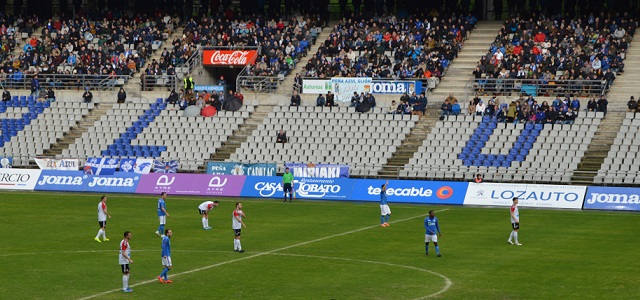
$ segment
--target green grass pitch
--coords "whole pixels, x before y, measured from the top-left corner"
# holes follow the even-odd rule
[[[109,195],[108,208],[113,217],[108,222],[108,242],[98,243],[93,240],[98,229],[96,208],[100,195],[92,194],[29,192],[18,193],[0,193],[0,259],[2,283],[0,299],[80,299],[88,297],[99,299],[415,299],[428,297],[446,299],[636,299],[640,293],[640,260],[637,255],[640,244],[637,231],[640,227],[640,214],[584,211],[521,209],[521,247],[506,244],[510,229],[508,209],[449,206],[433,206],[390,203],[392,214],[390,228],[379,228],[379,206],[375,203],[298,201],[291,204],[273,200],[222,198],[220,206],[213,210],[209,221],[214,230],[202,230],[196,206],[206,198],[169,196],[167,200],[168,218],[167,227],[173,229],[172,247],[174,268],[169,274],[173,284],[162,284],[153,280],[161,272],[160,239],[154,233],[158,225],[155,206],[158,196]],[[424,255],[424,217],[430,209],[436,210],[443,232],[440,242],[442,257]],[[132,231],[131,294],[121,293],[121,278],[117,248],[125,230]],[[247,227],[243,229],[242,244],[247,253],[233,253],[231,214],[237,200],[243,201]]]

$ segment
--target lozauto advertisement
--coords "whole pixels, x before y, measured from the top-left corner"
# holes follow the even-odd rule
[[[466,205],[507,206],[511,206],[514,198],[518,198],[519,202],[519,206],[529,207],[581,209],[587,187],[583,186],[557,185],[525,184],[482,183],[469,183],[464,203]]]

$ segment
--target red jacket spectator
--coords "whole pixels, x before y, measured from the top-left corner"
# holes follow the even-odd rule
[[[541,43],[545,41],[546,37],[545,33],[539,32],[534,36],[534,42],[539,43]]]
[[[517,56],[521,54],[523,48],[521,48],[523,47],[519,45],[521,44],[517,44],[513,49],[513,54]]]

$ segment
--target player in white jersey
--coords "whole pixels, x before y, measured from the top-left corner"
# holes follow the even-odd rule
[[[131,236],[131,232],[125,230],[124,235],[124,239],[120,242],[119,259],[119,263],[121,267],[123,275],[122,279],[123,285],[123,292],[132,293],[132,289],[128,286],[130,271],[129,263],[130,264],[134,262],[131,258],[131,248],[129,242]]]
[[[519,221],[519,211],[517,206],[518,202],[518,199],[519,198],[515,197],[512,199],[513,203],[510,209],[511,221],[512,227],[512,231],[508,240],[508,244],[513,244],[512,239],[515,241],[515,245],[523,245],[518,241]]]
[[[106,236],[106,223],[107,217],[111,219],[111,215],[108,212],[106,203],[107,199],[107,197],[102,195],[101,200],[101,201],[98,205],[98,220],[100,228],[95,238],[93,239],[97,242],[101,242],[100,237],[103,237],[103,241],[109,241],[109,240]]]
[[[243,253],[244,251],[241,246],[240,240],[241,234],[241,228],[246,226],[242,219],[247,217],[242,210],[242,203],[237,201],[236,207],[232,215],[232,228],[234,232],[234,251],[237,252]]]
[[[198,207],[199,214],[202,216],[202,221],[203,229],[208,230],[212,229],[211,228],[208,223],[208,214],[210,210],[219,205],[219,201],[215,200],[217,201],[206,201],[200,204]]]

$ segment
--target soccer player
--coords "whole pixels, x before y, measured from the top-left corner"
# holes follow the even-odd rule
[[[438,220],[433,210],[430,210],[428,217],[425,218],[424,222],[424,226],[426,230],[425,237],[425,255],[428,255],[429,249],[429,242],[433,241],[435,248],[437,257],[441,257],[440,250],[438,244],[438,236],[441,236]]]
[[[160,224],[156,232],[155,232],[157,236],[164,237],[164,234],[162,234],[165,230],[164,231],[164,227],[166,223],[166,218],[169,217],[169,213],[166,211],[166,207],[165,200],[167,196],[166,192],[161,192],[161,196],[158,200],[157,209],[157,213],[159,218],[159,222]]]
[[[169,280],[167,274],[171,270],[172,266],[171,256],[170,249],[170,239],[172,235],[172,229],[166,229],[163,236],[162,241],[162,260],[163,270],[161,274],[156,278],[162,283],[172,283],[172,280]]]
[[[125,230],[124,235],[124,239],[120,242],[119,259],[119,263],[121,267],[123,275],[122,279],[123,287],[123,292],[129,293],[133,290],[128,286],[130,271],[129,263],[130,264],[134,262],[131,258],[131,248],[129,242],[131,238],[131,232]]]
[[[246,251],[242,249],[240,240],[241,236],[241,228],[246,226],[242,219],[247,217],[242,210],[242,203],[237,201],[235,210],[233,211],[232,220],[232,228],[234,232],[234,251],[242,253]]]
[[[381,211],[380,224],[381,227],[387,227],[391,225],[388,222],[391,212],[389,207],[387,204],[387,197],[386,192],[388,184],[388,179],[385,184],[382,185],[380,195],[380,207]]]
[[[289,201],[291,204],[293,197],[294,193],[293,188],[293,183],[294,179],[293,174],[288,171],[291,170],[287,167],[286,166],[285,171],[285,172],[282,177],[283,188],[284,192],[284,198],[283,202],[286,202],[287,198],[287,192],[289,195]]]
[[[519,198],[515,197],[512,199],[513,203],[510,209],[511,221],[512,227],[512,231],[507,242],[510,244],[514,244],[514,242],[512,242],[512,238],[515,242],[515,245],[519,245],[517,246],[523,245],[518,241],[519,221],[519,211],[517,206],[518,202],[518,199]]]
[[[219,205],[219,201],[215,200],[217,201],[206,201],[200,204],[198,207],[199,214],[202,216],[202,221],[203,229],[208,230],[212,229],[211,228],[208,223],[208,214],[210,210]]]
[[[107,199],[106,195],[101,197],[101,202],[99,202],[98,207],[98,220],[100,228],[95,238],[94,239],[95,241],[100,243],[101,242],[100,237],[102,236],[103,237],[103,241],[109,241],[109,240],[106,236],[106,225],[107,217],[111,219],[111,215],[108,212],[106,203]]]

